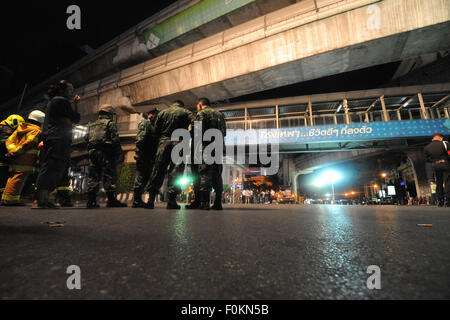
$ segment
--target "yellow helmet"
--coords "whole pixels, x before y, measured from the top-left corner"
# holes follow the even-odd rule
[[[25,122],[24,118],[19,115],[13,114],[14,115],[10,115],[5,121],[13,130],[17,129],[20,124],[24,122]]]

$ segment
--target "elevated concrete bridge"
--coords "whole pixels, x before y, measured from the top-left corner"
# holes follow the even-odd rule
[[[447,0],[386,0],[382,1],[358,0],[305,0],[298,3],[258,18],[210,37],[110,76],[80,88],[79,93],[83,95],[83,111],[87,115],[103,103],[113,103],[122,97],[128,97],[135,106],[163,103],[182,98],[186,103],[194,103],[199,96],[209,96],[213,102],[339,73],[405,59],[424,54],[450,48],[450,6]]]

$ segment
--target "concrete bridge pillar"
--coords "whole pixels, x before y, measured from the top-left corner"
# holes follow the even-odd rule
[[[235,178],[233,173],[233,180],[231,180],[231,178],[232,170],[230,165],[226,165],[226,163],[223,167],[223,172],[222,176],[223,180],[223,184],[227,185],[231,185],[233,182]]]

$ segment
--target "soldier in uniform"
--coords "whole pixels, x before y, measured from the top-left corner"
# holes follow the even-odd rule
[[[192,113],[184,108],[184,103],[180,101],[175,101],[170,108],[164,110],[159,113],[155,120],[155,138],[159,139],[159,143],[157,151],[155,163],[149,188],[150,197],[146,207],[148,209],[154,209],[154,201],[164,181],[165,176],[168,171],[168,187],[169,201],[166,209],[180,209],[176,201],[176,197],[181,192],[180,187],[175,185],[176,178],[183,173],[184,167],[181,165],[177,165],[172,161],[171,156],[172,150],[179,143],[170,141],[173,132],[178,129],[183,129],[187,130],[192,120]]]
[[[200,179],[200,197],[201,199],[200,210],[210,210],[210,198],[211,188],[214,188],[216,195],[215,201],[212,210],[223,210],[222,207],[223,179],[222,180],[223,164],[221,163],[217,163],[210,165],[204,163],[199,166],[198,170]],[[198,101],[197,108],[198,111],[196,116],[195,121],[202,122],[202,126],[203,134],[210,129],[216,129],[221,131],[223,139],[226,137],[226,124],[224,116],[220,112],[215,110],[210,107],[210,101],[204,97]],[[208,146],[211,142],[203,142],[203,151]],[[224,140],[222,142],[224,145]]]
[[[158,142],[155,138],[154,127],[155,119],[159,111],[155,109],[147,114],[145,119],[139,124],[138,133],[136,137],[135,159],[136,161],[136,176],[134,186],[134,197],[133,208],[145,208],[145,204],[142,200],[142,194],[148,183],[153,170],[157,147]]]
[[[95,122],[89,124],[88,131],[86,138],[90,162],[88,178],[88,198],[87,209],[94,209],[100,207],[96,200],[97,194],[99,190],[101,181],[103,181],[103,186],[106,192],[108,200],[107,207],[126,207],[127,205],[118,201],[116,197],[117,169],[117,164],[123,162],[124,158],[116,125],[114,121],[115,111],[112,105],[101,105],[99,112],[99,119]]]
[[[11,115],[5,120],[0,123],[0,193],[2,193],[8,179],[9,173],[8,174],[9,168],[9,159],[5,156],[8,152],[5,144],[7,139],[9,138],[24,120],[20,115]]]
[[[186,206],[186,209],[191,210],[199,208],[201,203],[200,194],[200,179],[198,171],[199,167],[195,160],[196,153],[195,134],[195,130],[194,123],[197,113],[196,111],[193,115],[193,120],[190,129],[191,137],[192,141],[191,146],[191,160],[192,162],[190,166],[193,180],[194,201],[190,205]]]

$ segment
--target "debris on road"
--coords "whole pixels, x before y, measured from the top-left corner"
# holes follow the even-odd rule
[[[65,226],[65,222],[44,222],[46,223],[42,223],[48,225],[50,227],[63,227]]]

